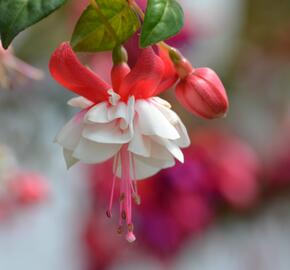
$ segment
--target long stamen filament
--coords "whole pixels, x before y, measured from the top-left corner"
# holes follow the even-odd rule
[[[112,186],[110,198],[109,209],[108,207],[107,216],[110,218],[112,215],[112,209],[114,194],[115,187],[116,181],[116,177],[117,177],[116,175],[118,167],[119,159],[119,153],[118,153],[114,160],[114,166],[113,164],[114,172],[113,181]]]
[[[126,145],[121,148],[121,149],[115,158],[114,163],[114,177],[112,185],[112,190],[111,192],[109,209],[107,212],[107,216],[111,217],[111,213],[114,195],[114,191],[116,184],[116,177],[118,169],[118,164],[121,163],[120,195],[119,224],[117,231],[118,234],[122,234],[124,230],[124,222],[126,222],[127,227],[127,231],[126,238],[129,242],[133,242],[136,238],[133,232],[132,213],[132,198],[137,202],[139,197],[137,193],[137,188],[136,183],[133,183],[133,179],[134,179],[136,175],[135,170],[135,165],[133,161],[133,157],[128,150],[128,146]],[[131,167],[132,169],[133,178],[132,180],[131,173]]]

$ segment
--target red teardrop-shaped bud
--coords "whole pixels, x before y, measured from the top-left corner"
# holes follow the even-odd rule
[[[197,68],[190,74],[182,79],[178,84],[175,92],[176,96],[179,101],[187,110],[196,115],[207,119],[211,119],[221,117],[225,115],[228,109],[229,105],[228,98],[224,87],[217,74],[212,70],[208,68]]]
[[[126,62],[124,62],[114,65],[111,71],[111,78],[113,89],[117,94],[120,94],[119,91],[121,84],[125,77],[129,74],[130,70],[130,68]]]

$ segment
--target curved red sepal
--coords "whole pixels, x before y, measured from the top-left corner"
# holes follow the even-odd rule
[[[54,79],[63,86],[73,92],[90,100],[95,103],[98,103],[107,100],[108,96],[107,92],[111,87],[111,86],[98,77],[95,73],[90,70],[80,63],[68,42],[64,42],[57,48],[50,59],[49,68],[51,74]]]
[[[124,99],[134,95],[136,99],[141,99],[148,98],[154,95],[157,88],[161,81],[164,74],[164,66],[163,62],[159,56],[157,56],[151,47],[149,47],[142,50],[136,64],[129,74],[125,78],[122,83],[120,87],[119,95]]]
[[[159,47],[159,55],[162,60],[164,64],[164,74],[162,80],[159,85],[154,94],[156,96],[168,89],[174,85],[178,79],[178,76],[175,68],[168,54],[168,50],[161,47]]]

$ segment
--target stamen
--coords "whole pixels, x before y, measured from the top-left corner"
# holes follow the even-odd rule
[[[134,200],[137,205],[140,205],[141,203],[141,197],[139,195],[135,194],[132,195]]]
[[[128,230],[129,232],[133,232],[134,227],[132,223],[131,223],[126,226],[128,226]]]
[[[114,161],[114,170],[113,174],[114,172],[112,187],[111,191],[110,198],[109,208],[106,213],[109,218],[111,218],[112,214],[112,209],[114,193],[116,180],[116,175],[118,166],[119,158],[119,153],[118,153],[115,158]]]
[[[126,216],[126,211],[124,209],[121,214],[123,220],[126,220],[127,214]]]
[[[133,232],[128,232],[126,236],[126,240],[130,243],[134,242],[136,239],[136,238]]]
[[[137,205],[140,205],[141,203],[141,198],[138,193],[138,187],[136,177],[136,169],[134,156],[131,153],[131,162],[132,166],[133,178],[135,180],[131,181],[131,183],[133,192],[133,196],[132,194],[134,200]]]
[[[121,226],[120,225],[117,229],[117,232],[120,236],[123,232],[123,227]]]
[[[112,214],[110,210],[107,210],[106,213],[107,217],[110,218],[112,217]]]

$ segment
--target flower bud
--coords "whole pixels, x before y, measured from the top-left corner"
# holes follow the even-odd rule
[[[112,84],[114,91],[119,92],[119,89],[121,84],[123,80],[130,71],[130,69],[127,63],[128,59],[128,57],[127,52],[125,48],[121,46],[116,46],[118,47],[115,47],[112,53],[113,65],[111,72],[111,76]]]
[[[217,74],[212,70],[208,68],[200,68],[196,69],[192,69],[192,72],[185,77],[181,78],[181,80],[178,84],[175,91],[178,100],[187,110],[196,115],[207,119],[211,119],[221,117],[225,115],[227,111],[229,105],[227,95],[224,87]]]
[[[130,71],[130,69],[127,63],[125,62],[121,63],[120,63],[113,66],[111,72],[111,78],[112,84],[114,91],[119,92],[119,88],[120,88],[122,82],[126,76]]]

